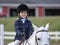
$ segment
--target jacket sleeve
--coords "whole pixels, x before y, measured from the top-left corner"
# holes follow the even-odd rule
[[[19,27],[18,21],[15,21],[14,28],[15,28],[15,32],[18,34],[20,34],[21,33]]]
[[[31,36],[34,31],[33,27],[31,22],[29,22],[29,38]]]

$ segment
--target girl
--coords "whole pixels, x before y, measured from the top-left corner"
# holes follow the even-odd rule
[[[29,8],[28,7],[27,5],[23,4],[22,4],[17,7],[17,11],[19,18],[19,19],[15,21],[14,28],[15,26],[16,35],[14,41],[15,39],[15,45],[19,45],[25,40],[29,39],[29,38],[32,34],[34,30],[33,29],[31,21],[30,20],[29,21],[27,17]]]

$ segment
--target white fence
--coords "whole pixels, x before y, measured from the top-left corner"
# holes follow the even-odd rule
[[[48,32],[50,36],[51,39],[59,40],[60,38],[60,32],[56,32],[58,31],[54,32]],[[4,36],[4,39],[14,39],[15,33],[16,32],[5,32],[3,33],[7,36]]]

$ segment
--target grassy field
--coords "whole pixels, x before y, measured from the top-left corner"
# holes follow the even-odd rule
[[[33,22],[31,23],[33,23],[37,26],[39,27],[43,25],[45,26],[47,23],[50,23],[49,31],[60,31],[60,16],[57,16],[53,17],[37,17],[39,18],[33,17],[32,17],[27,18]],[[0,18],[0,24],[4,24],[5,28],[4,27],[5,31],[14,31],[14,24],[15,20],[19,19],[16,17],[12,17],[10,18],[2,18],[4,19]]]
[[[31,23],[33,23],[37,26],[39,27],[43,25],[45,26],[47,23],[50,23],[49,31],[60,31],[60,16],[50,17],[52,16],[48,17],[29,17],[27,18],[33,22]],[[14,31],[14,24],[15,20],[19,19],[16,17],[12,17],[10,18],[0,18],[0,24],[4,24],[5,28],[4,26],[4,31]],[[60,45],[60,40],[56,42],[55,40],[51,40],[50,43],[52,45]],[[5,45],[6,45],[14,40],[5,40]]]

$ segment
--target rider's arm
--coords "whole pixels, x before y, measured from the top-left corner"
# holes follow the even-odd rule
[[[31,36],[34,31],[31,21],[29,23],[29,38]]]
[[[19,28],[19,24],[18,21],[15,21],[14,28],[15,28],[15,32],[18,34],[20,34],[21,33]]]

